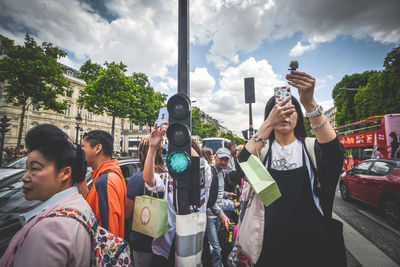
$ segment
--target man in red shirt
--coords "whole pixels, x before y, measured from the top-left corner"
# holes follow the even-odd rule
[[[113,146],[113,137],[107,132],[100,130],[95,130],[84,134],[82,143],[82,147],[86,154],[87,165],[93,168],[92,174],[93,180],[92,186],[87,195],[86,200],[99,220],[101,226],[107,229],[114,234],[120,237],[124,238],[124,209],[127,193],[126,184],[117,160],[112,158]]]

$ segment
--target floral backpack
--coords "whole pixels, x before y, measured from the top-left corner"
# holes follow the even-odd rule
[[[80,212],[76,210],[66,208],[57,210],[49,214],[47,217],[69,217],[74,219],[81,223],[89,233],[92,239],[92,255],[91,266],[122,266],[129,267],[134,266],[128,242],[119,237],[118,237],[99,225],[99,222],[93,213],[90,219],[88,218]]]

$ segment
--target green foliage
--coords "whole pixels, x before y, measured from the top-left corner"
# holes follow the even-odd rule
[[[342,125],[357,121],[357,118],[355,117],[356,111],[354,100],[357,91],[352,91],[341,89],[339,88],[358,88],[367,84],[369,77],[376,73],[376,71],[367,71],[361,74],[346,75],[340,82],[336,84],[333,90],[332,95],[337,110],[335,118],[337,125]]]
[[[202,125],[201,120],[202,122],[202,117],[200,109],[197,107],[196,107],[192,109],[192,134],[200,136],[202,131]]]
[[[26,33],[24,46],[18,45],[14,45],[13,41],[6,38],[2,39],[1,42],[6,56],[0,59],[0,82],[6,82],[3,86],[5,94],[4,97],[5,101],[16,106],[21,107],[21,118],[17,146],[19,147],[21,140],[24,116],[25,112],[32,103],[36,107],[55,111],[60,113],[67,108],[66,102],[58,102],[57,97],[65,94],[65,88],[70,83],[64,78],[61,66],[56,59],[67,56],[65,52],[55,47],[51,43],[43,42],[41,46],[37,44],[33,37]]]
[[[150,130],[154,125],[154,124],[157,119],[160,108],[163,106],[168,96],[159,92],[155,92],[153,87],[149,83],[147,75],[143,73],[133,73],[129,78],[136,87],[137,91],[136,93],[137,103],[132,107],[131,112],[128,117],[134,123],[138,125],[146,125]]]
[[[303,119],[306,132],[306,136],[309,137],[316,137],[314,136],[316,135],[311,133],[311,128],[309,118],[308,118],[304,116]]]
[[[383,78],[382,80],[383,72],[379,72],[374,74],[369,78],[368,83],[364,86],[362,86],[354,97],[355,112],[355,116],[352,116],[356,118],[351,122],[353,122],[365,119],[365,118],[377,115],[383,115],[385,110],[383,97]]]
[[[379,72],[375,71],[367,71],[361,74],[346,75],[335,87],[332,94],[337,110],[336,117],[336,125],[342,125],[366,119],[371,116],[395,113],[400,113],[400,45],[388,53],[384,61],[384,70]],[[348,88],[359,88],[358,91],[339,90],[343,87]]]
[[[246,141],[243,139],[232,134],[232,131],[231,133],[230,131],[226,133],[222,133],[221,132],[220,137],[226,138],[230,140],[235,142],[237,145],[244,144],[242,145],[246,144]]]
[[[209,123],[204,123],[203,122],[201,131],[199,135],[201,138],[214,137],[218,136],[218,130],[217,126]]]
[[[142,73],[134,73],[130,76],[125,75],[127,65],[120,63],[110,62],[112,63],[105,62],[104,67],[90,61],[89,59],[80,69],[81,73],[80,78],[84,79],[87,84],[78,101],[89,111],[97,114],[101,114],[105,113],[113,118],[112,127],[112,135],[114,135],[115,122],[115,118],[128,118],[134,123],[138,125],[145,125],[151,128],[156,120],[160,108],[164,103],[166,99],[166,95],[154,91],[150,84],[146,75]]]

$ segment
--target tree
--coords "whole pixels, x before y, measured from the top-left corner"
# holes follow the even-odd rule
[[[136,106],[132,107],[132,112],[129,116],[129,119],[134,123],[138,125],[146,125],[150,131],[156,122],[160,108],[165,105],[165,102],[168,96],[159,92],[155,92],[153,87],[149,83],[147,75],[143,73],[134,73],[129,77],[132,83],[136,86],[137,90],[137,94],[136,96],[138,100]]]
[[[361,74],[346,75],[335,87],[332,93],[337,110],[336,117],[336,121],[338,125],[342,125],[366,119],[371,116],[395,113],[400,113],[400,45],[388,53],[384,61],[384,70],[379,72],[375,71],[367,71]],[[359,88],[359,91],[351,91],[339,90],[343,87],[352,88]]]
[[[131,109],[136,106],[138,101],[136,97],[138,90],[131,79],[130,79],[124,74],[127,66],[121,62],[120,63],[110,62],[112,63],[105,62],[103,67],[88,60],[80,69],[82,73],[78,76],[86,81],[85,82],[87,83],[77,102],[83,105],[85,109],[96,114],[102,114],[104,113],[112,117],[112,122],[111,135],[114,136],[116,118],[124,118],[136,111]]]
[[[200,136],[200,135],[202,131],[202,123],[201,125],[202,119],[201,110],[197,107],[196,107],[192,109],[192,134]]]
[[[60,113],[68,107],[66,101],[62,102],[57,101],[58,96],[64,95],[66,86],[70,83],[64,78],[62,69],[57,59],[67,56],[65,52],[55,47],[51,43],[43,42],[41,46],[37,44],[33,37],[26,33],[24,46],[18,45],[14,45],[14,41],[4,38],[1,42],[6,56],[0,59],[0,82],[5,82],[4,87],[6,94],[4,98],[6,102],[21,108],[21,111],[17,144],[17,150],[20,146],[23,132],[25,114],[31,104],[36,107],[55,111]]]
[[[383,92],[385,104],[384,114],[396,113],[400,113],[400,45],[399,45],[386,55],[384,62],[383,80]]]
[[[234,135],[233,134],[233,133],[229,131],[230,132],[225,133],[221,133],[220,136],[221,137],[226,138],[230,140],[235,142],[237,145],[246,144],[246,141],[243,139]]]
[[[304,124],[306,132],[306,136],[309,137],[316,137],[314,136],[316,135],[311,133],[311,128],[309,118],[308,118],[304,116],[303,119]]]
[[[359,119],[355,116],[356,110],[354,100],[357,91],[351,91],[339,88],[358,88],[366,85],[368,81],[369,77],[376,73],[376,71],[367,71],[360,74],[347,75],[338,83],[335,86],[332,93],[332,97],[337,110],[335,118],[337,125],[342,125],[354,122]]]
[[[201,138],[214,137],[218,136],[218,130],[217,126],[210,123],[203,123],[202,126],[201,131],[199,135]]]

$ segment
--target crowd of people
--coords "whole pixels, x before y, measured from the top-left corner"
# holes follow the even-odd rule
[[[266,105],[264,121],[255,135],[245,146],[238,146],[232,142],[214,152],[208,148],[200,148],[198,143],[192,139],[192,157],[200,157],[204,175],[205,202],[199,211],[206,214],[207,221],[204,233],[202,266],[346,266],[341,224],[331,218],[334,194],[343,160],[344,150],[329,122],[319,110],[314,99],[315,79],[306,73],[293,71],[287,77],[289,84],[299,89],[300,103],[292,96],[292,105],[285,105],[289,99],[276,104],[273,96]],[[162,140],[169,123],[164,123],[160,128],[155,125],[150,135],[140,142],[138,151],[140,172],[131,177],[123,177],[117,160],[113,158],[113,137],[105,131],[97,130],[85,133],[81,145],[72,143],[66,134],[54,126],[45,124],[34,127],[26,135],[26,144],[28,156],[26,172],[22,178],[24,195],[27,200],[42,200],[41,205],[22,216],[23,228],[14,236],[0,262],[0,266],[90,266],[91,250],[91,236],[79,222],[65,217],[48,217],[52,212],[61,208],[73,209],[88,217],[94,216],[104,228],[129,242],[135,266],[174,266],[176,234],[176,214],[173,202],[174,182],[164,164]],[[132,220],[136,196],[154,194],[168,201],[168,232],[157,239],[132,230]],[[250,185],[240,165],[248,160],[251,155],[258,157],[278,185],[282,196],[266,208],[263,204],[256,206],[258,199]],[[310,142],[306,137],[301,102],[317,138],[311,141],[312,152],[305,145]],[[88,188],[85,178],[87,166],[92,167],[93,186]]]

